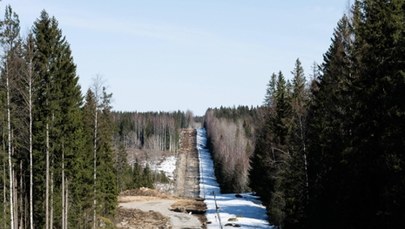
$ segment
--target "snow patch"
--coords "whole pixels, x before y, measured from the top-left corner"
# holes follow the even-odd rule
[[[165,157],[165,159],[161,162],[157,164],[150,164],[151,169],[155,171],[160,171],[164,172],[167,177],[171,180],[174,180],[174,172],[176,168],[176,164],[177,158],[174,156],[167,156],[169,157]]]

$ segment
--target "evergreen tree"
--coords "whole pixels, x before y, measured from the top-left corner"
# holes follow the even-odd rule
[[[110,102],[112,95],[107,93],[104,86],[102,90],[100,120],[99,125],[98,144],[97,177],[98,205],[97,207],[99,212],[104,216],[113,216],[117,205],[117,198],[118,192],[117,188],[116,181],[114,170],[114,159],[112,146],[113,128],[112,124],[111,107]]]
[[[286,228],[304,228],[305,214],[306,206],[308,202],[308,182],[306,138],[306,112],[308,100],[308,95],[306,87],[306,81],[301,63],[298,58],[296,61],[294,70],[292,71],[293,77],[291,100],[291,107],[292,111],[291,118],[291,127],[288,146],[289,152],[289,157],[287,158],[285,172],[283,180],[283,188],[286,201],[285,208],[285,213],[286,217],[284,223]]]
[[[405,106],[403,100],[405,93],[405,82],[404,78],[405,60],[404,52],[405,48],[404,38],[405,28],[405,1],[401,0],[396,1],[378,0],[363,0],[360,5],[361,9],[360,22],[356,31],[356,39],[355,48],[357,60],[356,65],[358,77],[353,83],[356,100],[354,112],[353,141],[353,160],[357,164],[352,166],[355,173],[354,180],[358,182],[355,192],[351,196],[351,208],[361,212],[355,220],[351,218],[351,222],[354,226],[365,225],[371,228],[403,228],[405,224],[403,221],[405,201],[405,176],[403,172],[404,166],[404,155],[403,150],[405,145],[404,128]]]
[[[34,126],[35,158],[37,162],[34,169],[37,174],[45,174],[45,178],[38,175],[35,182],[37,184],[36,195],[43,197],[43,186],[38,184],[45,183],[45,200],[38,198],[34,208],[37,215],[35,225],[40,226],[44,223],[46,228],[58,227],[63,228],[67,227],[69,201],[68,196],[68,185],[73,179],[75,173],[73,169],[77,159],[77,153],[82,150],[81,133],[81,116],[80,109],[82,98],[75,67],[69,46],[58,27],[58,22],[54,17],[50,18],[44,10],[34,26],[35,44],[33,63],[38,80],[35,85],[37,93],[35,97],[34,108],[35,121]],[[45,212],[41,211],[43,201],[45,204]],[[41,220],[45,217],[45,222]],[[43,156],[45,151],[45,159]],[[45,166],[41,163],[45,162]]]
[[[274,94],[276,90],[276,80],[277,76],[274,72],[271,76],[271,78],[268,83],[267,86],[266,92],[263,104],[266,107],[272,107],[274,102],[273,103],[274,98]]]
[[[275,82],[274,101],[271,107],[265,112],[265,123],[259,133],[256,141],[256,145],[251,163],[251,168],[249,177],[252,189],[256,191],[263,199],[264,204],[268,207],[269,213],[271,217],[270,221],[275,225],[279,226],[283,226],[286,215],[285,209],[286,205],[285,190],[285,186],[284,179],[286,175],[286,171],[289,161],[290,154],[288,148],[288,143],[291,119],[291,111],[290,92],[287,87],[287,83],[283,75],[280,71]]]
[[[344,16],[339,22],[334,34],[331,45],[328,51],[324,56],[324,62],[322,66],[322,74],[318,80],[318,84],[311,105],[309,117],[309,130],[308,137],[309,153],[308,157],[309,169],[310,206],[309,212],[313,226],[320,227],[331,226],[331,222],[335,222],[336,228],[344,226],[345,219],[349,214],[354,214],[349,207],[344,205],[344,200],[350,192],[349,188],[342,183],[348,171],[346,167],[345,149],[348,145],[350,140],[350,118],[348,115],[351,108],[351,98],[349,86],[353,76],[352,74],[351,59],[352,45],[351,41],[352,37],[351,25],[348,17]],[[322,213],[317,209],[325,209]],[[319,214],[323,215],[319,220]]]
[[[89,89],[85,96],[85,102],[82,109],[83,141],[85,142],[83,150],[78,156],[80,156],[74,166],[77,168],[74,181],[77,182],[73,185],[72,194],[73,198],[77,201],[77,203],[72,210],[72,219],[77,219],[71,223],[75,225],[80,225],[81,228],[88,228],[91,221],[92,223],[93,195],[93,158],[94,114],[96,107],[96,101],[94,93]]]

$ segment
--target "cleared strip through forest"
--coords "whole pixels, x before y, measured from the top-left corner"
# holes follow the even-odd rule
[[[178,157],[176,169],[175,180],[176,178],[175,187],[175,192],[178,196],[196,198],[199,194],[199,182],[198,184],[199,168],[198,153],[196,147],[196,130],[191,128],[182,129],[180,133],[180,148],[178,153]]]

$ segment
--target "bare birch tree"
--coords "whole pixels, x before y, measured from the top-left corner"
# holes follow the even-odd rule
[[[33,69],[34,47],[34,39],[31,33],[26,37],[25,45],[24,49],[25,51],[24,55],[26,68],[25,69],[24,76],[22,79],[24,86],[21,90],[22,90],[21,94],[27,107],[28,113],[28,121],[29,137],[28,135],[29,141],[28,145],[29,155],[29,228],[34,229],[33,212],[33,93],[34,73]]]
[[[100,104],[102,94],[102,90],[104,82],[104,81],[102,77],[103,76],[97,75],[96,76],[93,80],[92,90],[94,94],[95,98],[95,102],[96,104],[94,112],[94,122],[93,143],[93,176],[93,180],[94,184],[93,191],[94,196],[93,197],[93,228],[96,229],[97,227],[97,150],[98,144],[97,146],[98,130],[98,115]]]
[[[15,48],[16,42],[19,37],[19,33],[20,29],[19,24],[19,20],[17,14],[13,12],[10,6],[6,6],[5,19],[1,22],[1,26],[0,41],[2,45],[4,53],[3,56],[3,60],[5,84],[6,96],[7,130],[7,146],[8,156],[9,178],[9,182],[10,214],[10,225],[11,229],[16,228],[17,221],[15,221],[15,215],[16,211],[15,207],[14,178],[12,157],[12,140],[11,117],[11,97],[10,93],[11,89],[11,78],[9,66],[10,63],[13,59],[13,49]]]

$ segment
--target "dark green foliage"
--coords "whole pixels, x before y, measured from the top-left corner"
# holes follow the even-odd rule
[[[404,129],[404,102],[399,98],[404,98],[404,63],[404,1],[356,1],[352,18],[343,17],[337,27],[331,47],[325,55],[325,62],[322,67],[322,75],[319,79],[310,110],[310,121],[308,138],[309,152],[309,178],[310,183],[309,222],[312,228],[403,228],[404,198],[404,161],[403,155],[404,143],[403,133]]]
[[[348,18],[344,16],[339,23],[334,35],[333,42],[329,50],[324,56],[324,63],[322,66],[323,75],[318,80],[317,90],[313,92],[314,96],[310,110],[309,131],[308,135],[309,151],[309,165],[311,204],[311,214],[321,214],[327,221],[338,220],[343,222],[347,215],[353,214],[348,206],[342,206],[343,202],[342,199],[346,199],[351,193],[350,187],[344,187],[341,182],[346,171],[347,162],[345,157],[344,148],[351,139],[349,125],[351,118],[345,115],[351,110],[351,92],[347,89],[350,84],[351,76],[351,61],[350,57],[352,49],[350,41],[351,37],[350,26]],[[332,198],[328,195],[323,195],[323,189],[330,194],[340,192],[339,196]],[[327,211],[317,212],[316,208],[328,209]],[[336,214],[336,219],[330,217]],[[322,221],[317,219],[317,223]],[[329,214],[333,211],[335,214]]]
[[[261,195],[270,212],[270,222],[286,228],[404,228],[405,199],[404,146],[405,113],[403,100],[405,96],[404,60],[405,42],[405,2],[401,0],[394,1],[376,0],[355,1],[351,15],[342,17],[334,33],[331,46],[325,55],[319,72],[314,68],[314,79],[310,86],[313,94],[306,93],[305,83],[299,61],[297,60],[292,84],[284,83],[282,78],[278,78],[276,87],[269,83],[266,95],[266,107],[270,103],[265,124],[258,135],[250,175],[252,188]],[[281,154],[274,154],[275,151],[285,152]],[[283,162],[285,166],[279,166],[278,162]]]
[[[97,205],[98,203],[97,210],[102,216],[110,216],[114,215],[114,212],[117,205],[117,199],[118,191],[116,181],[116,176],[114,167],[113,146],[112,138],[114,129],[112,119],[110,102],[112,95],[107,93],[105,88],[103,87],[102,91],[100,109],[96,111],[99,112],[98,118],[97,151]]]
[[[152,171],[148,165],[144,167],[142,167],[136,160],[132,166],[131,171],[132,182],[128,183],[128,189],[134,189],[144,187],[150,188],[154,188],[154,184],[157,182],[162,183],[166,183],[170,182],[166,175],[162,172],[158,172]]]
[[[295,223],[293,218],[301,214],[302,209],[296,206],[304,202],[303,197],[305,194],[305,186],[300,185],[306,182],[301,175],[305,174],[303,160],[299,160],[304,157],[300,145],[302,141],[298,141],[301,137],[298,124],[303,121],[305,98],[303,98],[305,87],[305,80],[300,62],[297,60],[295,68],[293,72],[294,78],[293,84],[286,82],[282,73],[272,75],[271,83],[268,86],[266,97],[271,97],[273,101],[266,106],[265,123],[259,131],[256,142],[256,146],[251,163],[250,178],[252,189],[258,193],[262,198],[264,203],[268,208],[271,222],[275,225],[282,226]],[[271,91],[271,96],[267,94]]]
[[[86,97],[86,105],[82,108],[82,97],[75,66],[69,45],[59,29],[57,20],[43,11],[38,19],[34,24],[32,33],[27,40],[28,44],[23,44],[18,35],[18,18],[9,6],[6,12],[6,20],[2,22],[2,30],[0,37],[6,46],[6,67],[1,70],[2,77],[1,86],[4,86],[4,74],[7,73],[12,81],[13,88],[10,99],[13,135],[13,156],[12,161],[15,174],[15,191],[14,195],[19,204],[15,206],[19,218],[14,220],[19,227],[29,227],[29,168],[28,113],[29,93],[32,93],[33,116],[34,202],[34,228],[43,228],[45,224],[45,189],[46,175],[45,152],[49,149],[50,154],[49,180],[50,188],[50,195],[49,199],[50,207],[53,211],[53,228],[62,228],[62,221],[63,203],[67,209],[67,220],[69,227],[90,228],[92,210],[93,170],[93,140],[95,101],[94,95],[90,91]],[[110,102],[111,96],[104,91],[103,98],[100,108],[100,126],[99,143],[100,159],[99,190],[100,216],[112,216],[117,203],[116,175],[113,165],[112,138],[112,122],[110,112]],[[1,137],[2,145],[0,157],[1,161],[1,175],[0,188],[2,192],[1,199],[8,180],[6,173],[5,153],[7,141],[6,136],[6,129],[2,128],[3,133]],[[1,107],[1,126],[5,127],[5,91],[2,87],[0,91]],[[8,225],[10,221],[9,202],[4,216],[1,210],[1,226]],[[28,79],[31,75],[33,80],[32,91],[29,92]],[[46,143],[48,126],[49,132],[49,148]],[[6,190],[7,197],[10,191]]]
[[[264,99],[263,106],[271,108],[274,104],[275,97],[274,99],[274,97],[276,89],[277,75],[274,73],[273,73],[269,82],[267,85],[267,87],[265,97]]]

